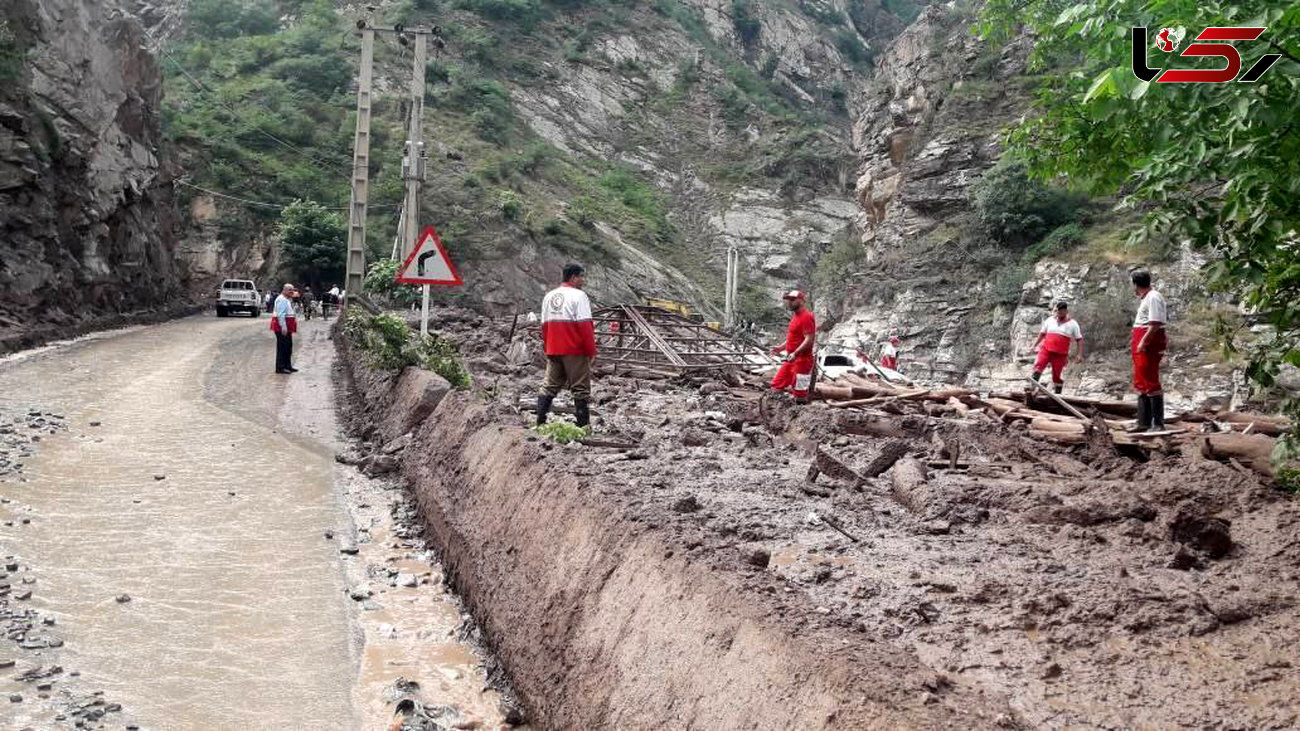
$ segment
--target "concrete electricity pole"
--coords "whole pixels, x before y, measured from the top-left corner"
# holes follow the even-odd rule
[[[411,106],[408,135],[403,158],[403,177],[405,184],[405,201],[403,209],[404,235],[402,245],[402,262],[416,244],[416,237],[420,234],[419,221],[420,187],[425,178],[426,154],[422,136],[422,124],[425,88],[425,72],[427,52],[427,34],[416,34],[414,38],[414,62],[410,93]],[[429,285],[423,285],[422,290],[421,333],[427,335],[430,292]]]
[[[354,156],[349,214],[348,245],[346,264],[345,291],[349,297],[362,294],[365,271],[365,230],[367,217],[371,105],[371,92],[373,72],[374,30],[364,27],[361,31],[362,41],[362,51],[358,89],[356,129],[354,143]]]
[[[730,330],[735,328],[738,315],[738,282],[740,254],[738,249],[730,246],[727,251],[725,295],[725,327]]]

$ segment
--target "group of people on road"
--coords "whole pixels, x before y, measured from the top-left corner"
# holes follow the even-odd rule
[[[341,306],[345,293],[337,284],[318,298],[307,285],[301,291],[292,283],[284,283],[277,294],[268,288],[265,298],[265,308],[272,316],[270,327],[276,337],[275,374],[290,374],[298,371],[292,364],[293,336],[298,330],[297,319],[301,315],[304,320],[311,320],[318,306],[325,319],[329,318],[331,311]]]
[[[541,334],[547,364],[544,381],[536,404],[536,423],[545,425],[557,394],[566,387],[572,392],[577,426],[587,427],[590,422],[591,374],[598,350],[590,301],[583,290],[585,279],[583,266],[574,263],[564,267],[562,285],[548,292],[542,301]],[[1131,280],[1139,303],[1131,331],[1130,350],[1133,367],[1133,385],[1138,394],[1137,431],[1164,431],[1164,392],[1160,379],[1160,367],[1167,345],[1165,326],[1168,320],[1167,304],[1162,294],[1153,288],[1149,270],[1132,271]],[[813,387],[815,372],[816,320],[808,306],[806,292],[796,289],[783,293],[783,301],[790,315],[785,342],[770,351],[775,356],[783,354],[782,362],[770,385],[773,390],[790,392],[797,401],[806,401]],[[1073,345],[1077,361],[1085,356],[1084,337],[1079,323],[1071,317],[1068,302],[1056,302],[1053,313],[1042,323],[1034,346],[1038,351],[1031,376],[1036,382],[1050,367],[1054,393],[1063,393],[1065,367],[1071,362],[1070,352]],[[880,365],[897,370],[899,337],[892,334],[881,352]]]

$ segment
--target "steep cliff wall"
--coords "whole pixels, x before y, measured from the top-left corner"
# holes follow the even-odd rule
[[[145,48],[141,26],[112,3],[93,0],[8,0],[0,6],[6,77],[0,85],[0,343],[19,344],[41,330],[67,335],[93,323],[140,310],[156,310],[180,301],[183,289],[174,259],[170,196],[159,161],[161,72]]]
[[[1068,230],[1015,243],[980,230],[979,185],[1002,159],[1001,134],[1027,112],[1035,80],[1026,69],[1029,40],[1021,38],[1003,47],[991,47],[971,32],[972,11],[959,5],[931,6],[878,57],[875,76],[867,87],[853,131],[858,160],[856,237],[823,267],[843,276],[822,278],[818,301],[832,327],[830,342],[872,348],[893,332],[901,336],[904,371],[916,378],[990,388],[1020,387],[1029,370],[1037,329],[1054,301],[1069,300],[1093,353],[1068,371],[1068,390],[1088,395],[1121,395],[1128,389],[1127,333],[1136,304],[1126,273],[1135,266],[1151,267],[1172,308],[1168,390],[1171,403],[1186,406],[1240,396],[1242,376],[1214,352],[1211,320],[1227,304],[1208,295],[1198,275],[1204,258],[1172,242],[1152,242],[1134,249],[1123,243],[1136,222],[1112,211],[1108,201],[1078,201]]]

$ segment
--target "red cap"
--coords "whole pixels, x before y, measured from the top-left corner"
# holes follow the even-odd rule
[[[806,293],[799,290],[790,290],[783,294],[783,299],[793,299],[802,301],[806,301]]]

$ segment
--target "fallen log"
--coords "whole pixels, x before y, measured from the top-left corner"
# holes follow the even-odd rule
[[[1265,435],[1248,435],[1233,432],[1227,433],[1206,435],[1202,444],[1201,454],[1209,459],[1224,461],[1234,459],[1256,472],[1269,478],[1273,477],[1271,458],[1277,440]]]
[[[1225,412],[1212,416],[1213,420],[1217,422],[1239,425],[1253,425],[1253,432],[1274,437],[1281,436],[1290,431],[1291,425],[1288,419],[1264,415],[1238,412]]]
[[[1035,431],[1065,433],[1076,433],[1081,435],[1086,432],[1086,428],[1084,424],[1076,422],[1067,422],[1049,419],[1036,418],[1031,421],[1030,426],[1031,430]]]
[[[1025,433],[1032,438],[1066,444],[1078,444],[1086,442],[1086,435],[1081,431],[1075,432],[1053,431],[1048,431],[1033,429],[1032,428]]]
[[[918,419],[916,424],[901,418],[883,416],[876,414],[851,411],[843,411],[835,415],[833,422],[835,429],[842,433],[869,436],[904,438],[920,436],[924,429],[924,422]]]
[[[848,400],[853,398],[853,392],[851,388],[847,386],[835,386],[824,383],[817,383],[814,388],[814,393],[817,398],[830,401],[841,401]]]
[[[891,471],[892,493],[894,499],[910,511],[916,513],[921,513],[925,509],[928,478],[928,472],[925,464],[913,457],[904,457],[895,463]]]

